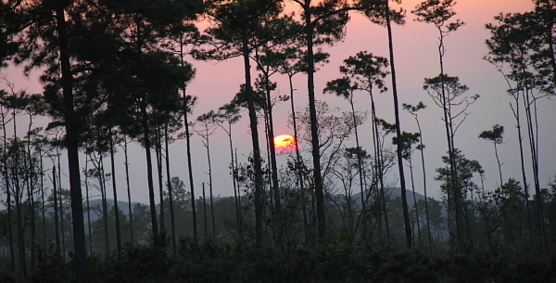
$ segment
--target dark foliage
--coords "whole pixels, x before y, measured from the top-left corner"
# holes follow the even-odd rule
[[[258,246],[247,243],[226,243],[202,242],[188,238],[182,239],[178,255],[171,255],[166,242],[147,245],[128,246],[104,259],[93,257],[89,258],[91,269],[90,274],[92,282],[305,282],[556,282],[556,254],[552,252],[541,253],[523,252],[519,254],[474,250],[444,253],[427,250],[413,250],[390,248],[378,249],[363,245],[349,245],[337,238],[330,237],[312,248],[299,246],[282,249],[272,246]],[[33,282],[73,282],[71,270],[72,262],[64,265],[53,249],[40,253],[37,273]],[[16,279],[7,274],[0,274],[0,278],[7,281]]]

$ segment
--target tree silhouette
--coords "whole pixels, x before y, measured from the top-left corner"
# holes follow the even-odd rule
[[[416,196],[415,187],[412,156],[415,149],[412,146],[420,141],[420,133],[413,133],[403,132],[401,136],[397,136],[393,138],[393,144],[401,144],[403,154],[402,157],[407,160],[410,171],[410,178],[413,196],[414,206],[416,221],[418,239],[420,245],[421,241],[421,229],[419,213]],[[413,241],[413,247],[415,247],[415,241]]]
[[[29,215],[33,210],[33,196],[37,191],[34,190],[39,182],[39,171],[38,157],[35,152],[29,152],[28,141],[22,140],[17,136],[8,140],[6,151],[4,156],[3,171],[7,173],[4,177],[4,182],[9,182],[10,186],[6,188],[11,196],[12,205],[15,211],[15,226],[17,249],[17,270],[25,277],[30,270],[27,265],[27,260],[26,256],[27,250],[25,242],[25,232],[29,219],[33,219],[35,215]],[[34,227],[29,228],[34,230]]]
[[[61,96],[60,104],[53,107],[61,111],[60,115],[64,122],[65,132],[64,145],[68,152],[68,164],[70,179],[71,205],[74,251],[76,262],[77,281],[86,282],[87,274],[87,269],[85,235],[84,229],[79,160],[79,136],[81,131],[79,121],[76,115],[76,108],[74,104],[74,74],[71,61],[74,50],[71,49],[70,41],[74,39],[69,31],[82,17],[68,17],[79,8],[81,3],[72,3],[59,1],[49,2],[36,1],[31,5],[23,7],[20,17],[28,21],[26,27],[21,33],[27,48],[20,49],[20,60],[31,60],[30,68],[40,65],[47,65],[46,76],[55,74],[60,78],[47,84],[45,96],[47,95],[50,87],[50,96],[54,92]],[[42,31],[42,26],[48,27],[48,31]],[[36,44],[40,40],[42,45]],[[49,58],[41,61],[40,58]]]
[[[128,208],[129,227],[130,229],[129,233],[130,237],[130,241],[131,245],[135,244],[133,217],[133,213],[131,195],[130,176],[129,171],[128,150],[128,143],[126,138],[124,135],[123,143],[124,157],[124,161],[126,181],[127,194]]]
[[[504,127],[497,124],[493,126],[492,130],[487,130],[480,133],[479,138],[487,140],[489,140],[494,144],[495,154],[499,171],[500,184],[503,184],[502,169],[502,163],[500,162],[500,158],[499,158],[497,145],[498,145],[503,143],[503,139]]]
[[[85,156],[85,162],[83,172],[84,177],[85,197],[85,209],[87,213],[87,232],[89,239],[89,248],[88,253],[92,255],[93,249],[92,231],[91,220],[91,212],[90,197],[89,174],[89,165],[88,167],[89,161],[89,156],[87,153]]]
[[[504,76],[509,87],[508,91],[514,99],[516,105],[511,105],[513,113],[517,123],[520,148],[523,181],[527,200],[529,195],[524,160],[524,146],[522,140],[523,135],[521,125],[521,107],[524,111],[526,127],[525,127],[531,153],[531,162],[533,173],[533,183],[535,187],[535,194],[540,196],[541,192],[538,174],[539,174],[538,127],[537,120],[532,113],[537,113],[537,101],[544,96],[535,94],[534,89],[546,94],[552,94],[553,80],[549,79],[555,73],[545,71],[554,67],[554,35],[553,29],[545,29],[554,25],[554,18],[546,16],[554,12],[553,6],[545,1],[535,1],[536,7],[535,12],[507,14],[501,14],[495,17],[497,24],[487,24],[486,28],[491,31],[491,38],[486,41],[489,50],[488,61],[495,65]],[[544,210],[541,198],[536,198],[539,239],[541,246],[546,243],[546,236],[544,224]],[[508,74],[504,69],[506,63],[509,68]],[[538,38],[540,30],[542,35]]]
[[[16,118],[21,109],[18,109],[17,104],[19,94],[15,92],[13,84],[8,83],[8,87],[12,90],[10,95],[5,90],[0,91],[1,104],[0,102],[2,121],[3,139],[2,148],[2,177],[4,185],[4,189],[6,194],[7,218],[8,216],[7,226],[10,261],[10,267],[14,269],[16,268],[16,257],[14,248],[13,227],[12,218],[13,220],[12,200],[13,196],[10,169],[8,162],[10,155],[8,154],[9,150],[8,150],[14,142],[14,139],[16,134],[17,122]],[[9,121],[13,122],[14,136],[12,139],[8,139],[7,129]],[[7,117],[11,115],[11,119]]]
[[[414,116],[414,118],[418,127],[419,139],[419,144],[416,148],[420,151],[422,172],[423,184],[425,211],[426,218],[427,224],[428,240],[429,246],[432,246],[432,242],[431,227],[428,202],[427,182],[426,165],[424,152],[425,146],[423,142],[423,135],[421,125],[419,121],[417,112],[427,107],[420,101],[416,106],[404,103],[403,108]]]
[[[281,200],[278,181],[278,173],[274,140],[275,135],[274,130],[273,108],[276,103],[272,97],[272,93],[276,88],[276,83],[271,82],[271,76],[279,72],[283,62],[287,57],[286,53],[282,53],[283,49],[295,43],[300,26],[289,16],[281,16],[266,21],[264,29],[256,30],[260,33],[254,36],[265,38],[270,34],[282,34],[282,36],[274,37],[268,41],[262,42],[260,46],[254,49],[254,54],[253,58],[260,73],[255,82],[255,87],[265,94],[265,101],[263,109],[265,116],[268,148],[269,152],[269,162],[271,169],[271,191],[274,202],[274,214],[281,215]],[[278,223],[278,242],[280,242],[282,237],[282,232],[284,223]],[[277,99],[285,101],[289,97],[283,96]],[[278,215],[276,219],[281,219]]]
[[[3,1],[0,5],[0,68],[5,67],[7,61],[12,58],[13,55],[17,53],[19,45],[17,41],[14,40],[14,35],[21,30],[24,25],[21,20],[21,15],[18,14],[17,11],[22,4],[20,1]]]
[[[462,219],[467,224],[461,227],[466,231],[461,231],[462,235],[465,235],[466,239],[460,239],[460,241],[467,241],[468,243],[472,243],[468,219],[471,217],[468,213],[464,206],[469,205],[464,202],[467,195],[471,195],[474,190],[476,190],[477,186],[472,179],[476,173],[482,174],[483,172],[482,166],[475,160],[467,159],[463,153],[457,148],[455,153],[458,176],[457,182],[452,181],[452,169],[450,166],[450,160],[449,156],[443,156],[442,160],[448,166],[440,168],[436,168],[436,172],[439,174],[434,179],[442,181],[441,187],[444,193],[448,195],[451,191],[452,194],[457,193],[459,194],[459,198],[461,202],[460,211]],[[455,183],[460,187],[456,190],[450,187]],[[450,237],[456,237],[454,234]],[[455,199],[455,196],[450,197]]]
[[[388,65],[386,58],[381,57],[377,57],[370,53],[363,51],[344,60],[345,65],[340,66],[340,71],[345,77],[328,82],[324,91],[334,93],[345,98],[349,101],[352,111],[353,120],[355,123],[355,114],[353,92],[357,90],[362,90],[368,93],[371,99],[371,114],[373,126],[373,133],[375,154],[379,155],[375,133],[376,115],[374,105],[374,92],[375,88],[382,92],[386,91],[383,80],[388,73],[382,69]],[[358,161],[357,165],[360,173],[359,176],[361,199],[361,207],[365,211],[365,203],[370,195],[364,191],[367,189],[366,178],[363,169],[362,155],[357,155]],[[355,125],[354,130],[356,141],[356,147],[361,149],[358,131],[358,127]]]
[[[252,83],[250,57],[253,49],[272,38],[256,38],[255,34],[262,34],[256,31],[264,28],[264,21],[276,15],[280,12],[280,8],[279,1],[260,1],[238,0],[222,3],[218,3],[209,13],[217,22],[217,26],[208,31],[213,37],[218,48],[200,53],[196,53],[202,58],[228,58],[240,56],[243,60],[245,80],[243,84],[248,111],[253,151],[253,156],[255,175],[255,182],[254,186],[255,194],[255,219],[256,241],[260,245],[263,240],[263,221],[264,199],[261,159],[255,102],[255,98]]]
[[[188,176],[190,187],[191,201],[192,215],[193,237],[196,239],[198,235],[197,220],[197,216],[194,181],[192,160],[191,155],[191,143],[190,139],[191,135],[190,130],[190,123],[188,120],[188,116],[192,111],[193,106],[194,106],[196,101],[196,97],[187,95],[184,88],[183,95],[183,109],[184,123],[186,143],[186,151],[188,167]]]
[[[208,174],[209,192],[211,208],[212,237],[214,239],[216,236],[216,231],[214,210],[213,199],[213,191],[214,185],[213,180],[212,161],[211,154],[210,137],[215,131],[217,126],[215,119],[216,113],[212,110],[208,112],[201,115],[197,117],[195,125],[196,125],[195,130],[200,137],[201,135],[203,146],[205,147],[206,153]]]
[[[356,281],[366,277],[381,281],[501,281],[505,279],[551,281],[551,237],[556,235],[556,183],[542,187],[543,143],[547,134],[543,120],[544,97],[554,96],[556,61],[554,53],[555,1],[534,0],[530,11],[497,15],[485,28],[489,33],[487,59],[506,80],[520,148],[512,158],[521,158],[521,182],[502,173],[504,158],[497,153],[506,129],[498,125],[476,133],[479,138],[493,142],[499,187],[485,188],[485,173],[478,162],[467,158],[456,146],[476,98],[458,78],[445,73],[447,38],[464,24],[455,18],[455,0],[421,0],[413,12],[418,21],[431,24],[437,32],[439,74],[425,79],[422,87],[441,111],[447,149],[435,176],[440,185],[442,202],[429,198],[423,136],[424,103],[401,105],[417,122],[417,133],[402,132],[396,74],[393,24],[403,24],[405,12],[400,0],[281,0],[85,1],[4,0],[0,4],[0,68],[6,75],[0,75],[0,190],[3,206],[0,216],[1,279],[10,281],[225,281],[233,278],[248,281]],[[341,72],[322,91],[346,98],[349,105],[330,105],[318,100],[316,70],[329,61],[328,48],[344,38],[348,16],[354,9],[365,14],[372,22],[385,27],[390,57],[384,59],[364,50],[337,63]],[[192,108],[198,100],[187,92],[195,71],[186,56],[204,60],[240,58],[245,79],[233,101],[191,123]],[[274,153],[273,139],[279,102],[292,99],[288,126],[294,129],[295,151]],[[172,175],[179,160],[172,156],[174,137],[186,138],[189,187]],[[195,150],[206,149],[210,175],[202,185],[202,197],[195,196],[194,178]],[[391,74],[394,105],[388,122],[377,117],[382,109],[377,95],[387,91],[385,79]],[[40,96],[17,90],[7,78],[21,70],[30,80],[21,87],[35,88],[38,81],[43,85]],[[228,139],[231,176],[219,171],[214,149]],[[414,173],[414,150],[420,150],[425,199],[420,199]],[[296,109],[301,100],[293,82],[300,73],[307,84],[308,104]],[[368,111],[358,111],[358,93],[370,94],[369,129],[362,129]],[[249,126],[247,135],[236,137],[242,109],[248,110]],[[138,149],[143,155],[140,178],[134,181],[132,161]],[[440,272],[387,272],[418,261],[417,269],[434,269]],[[219,178],[232,179],[223,189],[234,196],[213,197]],[[242,158],[238,153],[248,134],[253,151]],[[200,204],[202,216],[203,241],[199,241],[197,217]],[[121,210],[123,180],[127,186],[127,209]],[[199,145],[191,136],[206,121]],[[223,73],[209,74],[208,79],[219,85]],[[408,205],[408,185],[413,192],[414,203]],[[536,187],[531,200],[527,180]],[[459,254],[452,256],[441,248],[450,247]],[[80,186],[84,187],[86,200],[79,199]],[[149,201],[148,205],[131,202],[133,192],[135,201]],[[499,271],[519,270],[511,275]],[[69,168],[61,161],[67,156]]]
[[[453,77],[445,75],[440,75],[434,78],[425,78],[424,88],[437,106],[443,110],[444,114],[444,122],[448,141],[449,141],[448,149],[454,148],[456,132],[468,116],[467,108],[478,99],[478,95],[470,96],[466,94],[468,87],[460,83],[458,77]],[[455,175],[448,180],[453,183],[448,189],[453,190],[447,192],[449,210],[454,212],[456,231],[452,236],[458,245],[462,245],[469,238],[465,233],[463,225],[463,193],[464,187],[456,183],[462,180]],[[457,173],[457,166],[451,166],[452,170],[452,174]],[[448,158],[450,158],[449,151]]]
[[[234,197],[236,213],[236,224],[238,228],[240,239],[243,239],[242,223],[241,208],[241,200],[240,202],[241,194],[237,181],[238,178],[235,166],[236,160],[234,153],[233,134],[232,129],[233,129],[232,125],[238,122],[241,117],[240,110],[237,104],[233,103],[229,103],[219,108],[219,109],[215,117],[215,121],[219,127],[225,131],[227,135],[229,140],[230,158],[230,164],[229,168],[232,175],[232,181],[234,193]]]
[[[166,165],[167,182],[168,198],[170,209],[170,220],[172,239],[172,245],[173,253],[176,254],[177,252],[177,239],[175,223],[174,195],[170,166],[170,157],[169,144],[171,139],[169,132],[169,126],[167,121],[164,126],[164,141],[166,157],[165,159]]]
[[[188,62],[185,61],[185,56],[190,55],[193,51],[192,49],[186,50],[189,45],[195,46],[208,38],[202,35],[192,21],[186,21],[174,26],[172,26],[168,42],[163,45],[168,45],[168,49],[175,54],[178,58],[182,67],[191,66]],[[186,144],[186,155],[188,167],[188,173],[191,197],[192,215],[193,237],[197,239],[197,216],[195,196],[195,189],[191,153],[191,142],[190,123],[188,117],[188,115],[192,113],[192,109],[196,102],[196,98],[187,94],[187,85],[183,85],[181,90],[182,94],[182,101],[183,109],[181,110],[183,114],[183,121],[185,132],[182,134],[185,136]],[[169,180],[169,188],[173,186]],[[172,194],[169,193],[170,199]],[[170,177],[169,172],[167,177]]]
[[[108,131],[109,138],[110,158],[111,170],[112,184],[114,203],[114,210],[116,211],[115,216],[115,226],[116,230],[117,246],[118,250],[122,250],[122,240],[121,231],[119,207],[117,194],[116,169],[114,158],[114,154],[115,148],[114,140],[117,139],[117,135],[111,130]]]
[[[319,140],[317,120],[317,108],[315,95],[314,76],[316,71],[315,64],[315,45],[326,43],[330,44],[341,39],[344,34],[343,32],[349,18],[347,11],[350,9],[346,2],[337,0],[326,1],[314,4],[317,1],[307,0],[291,0],[300,7],[305,41],[307,84],[311,131],[311,137],[313,168],[314,187],[316,199],[318,231],[320,240],[323,239],[326,233],[326,222],[323,178],[321,170],[321,158],[319,150]]]
[[[108,101],[112,113],[119,113],[117,122],[124,133],[134,138],[138,138],[145,148],[149,194],[153,235],[157,237],[159,231],[155,203],[151,152],[153,133],[153,129],[164,124],[164,120],[171,119],[171,113],[177,113],[181,108],[178,90],[188,81],[192,78],[193,71],[190,66],[182,67],[177,59],[167,53],[156,51],[151,52],[140,46],[138,50],[129,50],[129,61],[125,60],[122,65],[118,66],[122,77],[117,85],[111,84],[107,86],[113,98]],[[149,36],[147,31],[139,36]]]
[[[289,98],[291,106],[291,122],[294,133],[294,140],[299,141],[300,136],[298,132],[298,120],[296,114],[295,100],[294,96],[295,90],[293,82],[293,77],[300,73],[307,73],[308,71],[307,54],[301,46],[304,45],[304,38],[302,33],[292,40],[294,40],[293,46],[288,46],[283,50],[275,53],[282,56],[277,58],[281,63],[278,67],[278,72],[287,75],[289,87]],[[298,177],[298,186],[303,195],[307,194],[304,177],[306,168],[300,153],[299,146],[295,146],[296,159],[294,169],[295,167]],[[329,54],[318,49],[313,53],[313,58],[316,72],[317,69],[317,65],[328,63]],[[304,227],[305,233],[305,241],[307,244],[310,240],[310,229],[307,214],[306,202],[303,202]]]
[[[86,172],[87,176],[92,178],[97,179],[98,185],[95,185],[100,192],[101,196],[101,208],[102,216],[100,220],[102,220],[104,235],[104,245],[103,243],[104,251],[104,255],[107,256],[110,254],[110,244],[111,242],[109,236],[111,229],[109,229],[109,224],[110,220],[108,214],[107,192],[106,183],[107,175],[104,170],[104,156],[106,153],[101,151],[100,149],[96,148],[97,149],[92,149],[90,153],[88,153],[89,159],[93,164],[93,168]]]
[[[405,24],[405,12],[403,9],[397,10],[391,9],[390,0],[363,0],[358,3],[365,14],[372,22],[386,27],[388,36],[389,59],[390,63],[392,90],[393,94],[395,122],[395,130],[397,138],[401,139],[402,132],[401,127],[399,107],[399,102],[395,61],[392,27],[392,23],[399,24]],[[413,246],[413,242],[408,207],[407,202],[405,177],[403,163],[403,150],[399,143],[396,149],[401,191],[402,209],[404,217],[406,240],[407,247],[410,248]],[[394,2],[399,3],[402,1],[395,1]]]
[[[452,175],[451,182],[458,182],[457,174],[458,175],[454,151],[455,151],[455,144],[453,138],[455,130],[452,121],[451,112],[452,99],[447,88],[451,87],[450,85],[458,84],[459,79],[456,77],[448,77],[445,72],[444,67],[444,59],[446,51],[444,41],[446,36],[450,33],[455,31],[465,24],[458,19],[454,21],[450,22],[451,18],[457,14],[452,7],[457,3],[453,0],[427,0],[417,5],[415,9],[411,12],[417,16],[417,21],[433,24],[439,33],[438,53],[439,55],[440,75],[433,80],[439,85],[438,93],[439,97],[434,101],[443,111],[448,150],[452,171]],[[463,213],[460,207],[462,201],[460,196],[461,192],[456,191],[451,194],[453,198],[454,204],[456,228],[455,239],[458,244],[462,244],[464,240],[462,219]],[[454,183],[451,187],[455,190],[458,190],[458,184]],[[432,83],[426,79],[425,84]]]

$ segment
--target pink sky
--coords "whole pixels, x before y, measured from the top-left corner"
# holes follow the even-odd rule
[[[516,148],[515,123],[511,114],[506,93],[507,86],[494,67],[481,58],[488,52],[484,41],[490,36],[484,25],[493,21],[493,17],[500,13],[528,11],[534,6],[529,0],[462,0],[456,5],[457,17],[467,24],[446,39],[447,54],[445,59],[446,71],[449,75],[456,75],[470,87],[470,94],[478,93],[482,96],[477,103],[470,108],[470,116],[457,134],[456,146],[462,148],[468,158],[477,159],[487,172],[486,186],[497,186],[497,168],[495,163],[491,144],[477,138],[481,131],[489,129],[496,123],[506,126],[506,143],[501,146],[501,154],[506,158],[504,166],[505,176],[520,179]],[[438,188],[439,183],[433,180],[434,169],[441,166],[440,157],[446,150],[439,111],[421,88],[424,77],[435,77],[439,72],[437,49],[437,34],[435,28],[431,25],[415,22],[413,15],[408,14],[406,26],[395,27],[394,32],[400,98],[401,102],[414,103],[422,101],[429,106],[422,118],[424,125],[424,140],[427,146],[429,183],[432,188]],[[362,50],[367,50],[377,55],[387,57],[386,29],[370,23],[364,16],[354,14],[347,28],[347,36],[343,42],[327,49],[331,54],[330,63],[322,68],[316,75],[316,87],[317,99],[326,101],[347,111],[348,103],[342,99],[322,94],[326,82],[339,77],[338,67],[345,58]],[[218,107],[233,98],[243,80],[241,60],[234,59],[221,63],[194,63],[198,71],[197,77],[190,87],[191,93],[200,97],[196,115]],[[556,141],[555,136],[541,135],[541,149],[545,153],[541,162],[543,170],[541,177],[543,184],[548,183],[556,172],[554,161],[556,157],[555,151],[548,146]],[[275,106],[276,134],[288,133],[292,134],[286,123],[289,112],[289,102]],[[393,111],[390,93],[384,93],[378,100],[379,116],[393,122]],[[300,109],[306,105],[306,84],[304,76],[300,75],[295,79],[296,95],[296,103]],[[549,109],[543,109],[540,116],[544,118],[542,125],[546,128],[551,128],[550,121],[556,120],[556,115]],[[250,150],[249,145],[246,118],[244,124],[237,127],[238,136],[245,138],[244,154]],[[402,127],[408,131],[417,131],[411,116],[405,114],[402,118]],[[278,94],[288,94],[286,78],[275,78],[278,82]],[[402,7],[410,11],[421,1],[416,0],[405,0]],[[360,111],[368,109],[367,97],[362,95],[358,98]],[[395,172],[390,180],[395,183],[397,178]],[[371,149],[368,143],[364,148]],[[421,183],[418,176],[416,182]],[[416,191],[421,191],[419,185]]]
[[[467,24],[446,39],[446,73],[460,77],[461,81],[469,86],[471,94],[479,93],[482,98],[468,110],[471,114],[457,134],[456,146],[461,148],[468,158],[478,160],[486,171],[486,185],[491,188],[497,185],[497,170],[491,143],[477,139],[480,132],[490,128],[497,123],[506,127],[505,142],[500,148],[505,178],[513,177],[520,179],[517,155],[517,143],[513,117],[510,111],[506,84],[495,68],[481,59],[488,52],[484,42],[489,36],[489,32],[484,28],[485,24],[493,21],[493,17],[502,12],[520,12],[532,9],[532,0],[460,0],[455,9],[458,13],[457,17]],[[428,178],[431,190],[438,191],[439,182],[433,180],[434,169],[442,166],[440,158],[446,151],[445,140],[442,129],[441,113],[422,89],[423,78],[436,76],[439,72],[437,52],[437,35],[434,26],[413,21],[413,15],[408,14],[407,25],[394,28],[395,49],[400,101],[414,104],[421,100],[429,106],[422,115],[421,122],[424,126],[424,136],[428,165]],[[331,105],[347,111],[348,103],[343,99],[321,94],[326,82],[339,77],[338,67],[345,58],[365,49],[376,55],[387,57],[386,29],[372,24],[363,16],[354,14],[347,28],[347,36],[344,41],[326,50],[331,53],[330,63],[322,68],[316,75],[316,87],[317,99],[326,101]],[[197,116],[211,110],[215,110],[232,99],[243,80],[242,60],[231,59],[224,62],[192,62],[197,70],[196,77],[189,87],[189,93],[199,97],[193,116]],[[556,154],[551,145],[556,143],[552,122],[556,120],[553,101],[545,100],[540,109],[541,125],[541,183],[546,185],[556,173]],[[214,160],[213,169],[218,177],[214,181],[215,194],[232,195],[231,182],[229,178],[227,137],[220,131],[216,131],[212,143]],[[240,159],[244,161],[251,148],[246,113],[234,130]],[[205,155],[199,137],[193,136],[197,188],[207,180]],[[184,141],[178,141],[172,147],[173,175],[186,179]],[[276,134],[292,134],[286,123],[290,110],[288,102],[275,106]],[[33,80],[22,78],[19,72],[9,69],[3,71],[18,89],[27,89],[32,92],[40,92],[40,86]],[[139,187],[144,185],[144,153],[137,147],[132,157],[134,179]],[[387,92],[377,98],[378,116],[392,122],[393,112],[391,93]],[[304,75],[298,75],[295,80],[297,106],[301,110],[306,104],[306,84]],[[402,129],[408,131],[416,131],[414,120],[409,114],[402,113]],[[288,94],[286,78],[276,77],[278,84],[277,94]],[[370,138],[365,123],[362,127],[363,147],[370,151]],[[368,110],[368,97],[362,94],[357,99],[358,110]],[[410,11],[421,1],[417,0],[406,0],[402,6]],[[139,190],[136,200],[147,201],[145,189],[143,195]],[[393,172],[389,178],[392,184],[396,186],[397,174]],[[418,176],[415,181],[420,185],[421,181]],[[421,186],[417,186],[416,191],[421,192]],[[353,146],[354,140],[347,144]]]

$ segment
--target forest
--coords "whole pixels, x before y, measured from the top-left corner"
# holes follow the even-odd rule
[[[531,0],[527,11],[494,14],[481,27],[489,36],[481,39],[486,52],[473,55],[484,61],[502,85],[496,93],[477,93],[458,76],[447,73],[455,68],[449,62],[462,62],[450,41],[465,29],[466,21],[459,16],[456,0],[397,0],[48,0],[1,0],[0,7],[0,282],[548,282],[556,282],[556,164],[546,161],[555,152],[546,136],[554,135],[551,104],[556,94],[556,0]],[[429,66],[416,66],[412,71],[421,83],[420,89],[407,90],[400,50],[411,50],[412,46],[399,43],[400,26],[418,25],[434,34],[428,40]],[[378,28],[372,46],[383,46],[378,53],[370,47],[353,53],[333,52],[344,44],[355,19]],[[223,87],[228,78],[237,78],[231,99],[223,99],[211,90],[197,91],[195,84],[207,67],[222,64],[224,71],[211,71],[210,85]],[[509,121],[501,122],[473,109],[489,94],[499,101],[492,113],[504,112]],[[34,78],[39,92],[12,77]],[[479,118],[479,132],[464,132]],[[211,109],[199,115],[203,100]],[[488,143],[489,152],[478,150]]]

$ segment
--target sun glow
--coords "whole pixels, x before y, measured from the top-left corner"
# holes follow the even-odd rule
[[[274,141],[275,149],[279,152],[290,152],[294,150],[295,150],[298,145],[298,143],[293,136],[285,134],[281,135],[279,135],[275,137],[274,136]]]

